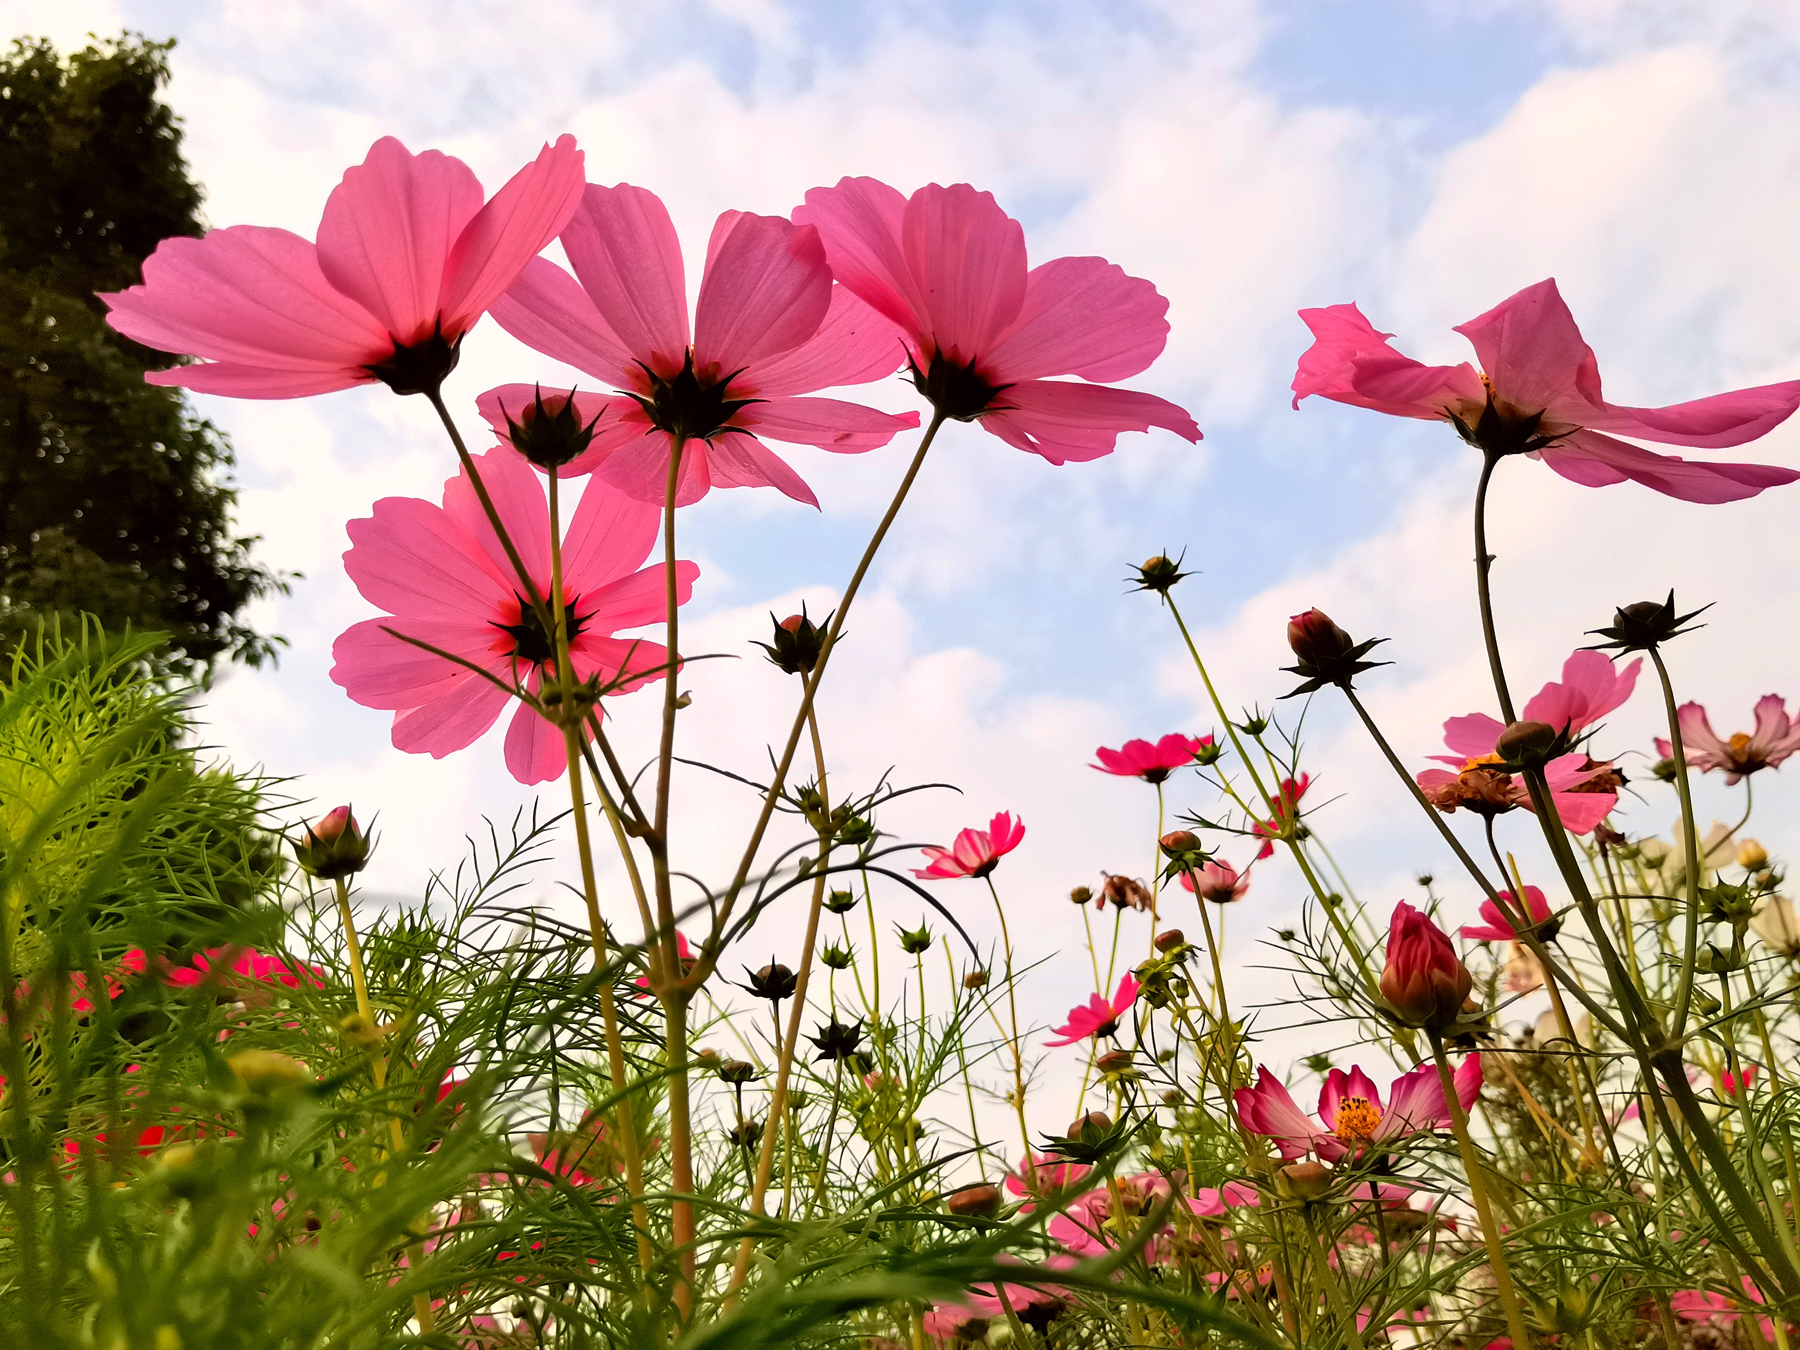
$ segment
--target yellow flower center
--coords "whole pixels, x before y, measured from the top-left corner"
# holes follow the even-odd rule
[[[1733,760],[1739,763],[1747,763],[1751,737],[1746,733],[1740,732],[1734,734],[1729,738],[1728,745],[1729,754]]]
[[[1502,756],[1493,753],[1470,759],[1463,765],[1463,772],[1482,767],[1501,764],[1505,762]]]
[[[1379,1107],[1366,1098],[1357,1095],[1343,1098],[1337,1108],[1333,1132],[1340,1141],[1347,1143],[1369,1142],[1381,1119],[1381,1112]]]

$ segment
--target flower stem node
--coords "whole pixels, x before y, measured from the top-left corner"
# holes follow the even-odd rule
[[[1386,663],[1375,663],[1362,659],[1385,638],[1371,639],[1358,643],[1318,608],[1290,617],[1287,629],[1288,642],[1297,659],[1296,667],[1282,668],[1301,677],[1302,683],[1283,698],[1312,693],[1328,684],[1349,690],[1356,675]]]
[[[540,387],[534,387],[534,400],[522,409],[516,421],[508,411],[501,410],[507,425],[507,439],[526,459],[539,468],[555,470],[569,463],[588,449],[600,419],[598,414],[585,425],[577,409],[573,391],[545,396]]]
[[[293,846],[297,863],[309,876],[334,881],[361,871],[366,866],[372,847],[372,841],[359,827],[348,804],[335,808],[305,830],[303,838]]]
[[[1591,635],[1605,637],[1606,641],[1594,645],[1595,649],[1615,648],[1622,653],[1633,651],[1648,651],[1690,630],[1688,623],[1709,608],[1710,604],[1685,614],[1676,614],[1672,589],[1664,602],[1638,602],[1615,610],[1615,622],[1607,627],[1589,631]]]
[[[770,643],[756,642],[766,652],[769,660],[785,673],[803,675],[813,671],[824,648],[825,626],[829,625],[832,616],[828,614],[822,624],[814,624],[806,613],[803,602],[802,613],[776,621],[772,612],[773,639]]]
[[[957,1217],[991,1219],[999,1213],[1003,1198],[998,1188],[991,1184],[983,1182],[963,1187],[945,1197],[944,1204],[947,1212]]]

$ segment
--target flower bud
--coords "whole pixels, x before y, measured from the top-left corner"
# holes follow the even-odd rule
[[[1664,602],[1639,602],[1616,609],[1614,625],[1589,632],[1609,639],[1596,647],[1618,649],[1621,653],[1637,650],[1649,650],[1689,630],[1686,625],[1709,606],[1684,614],[1676,614],[1672,589]]]
[[[1072,903],[1078,906],[1085,905],[1094,899],[1094,893],[1090,888],[1084,885],[1079,885],[1071,889],[1069,896]]]
[[[569,463],[588,449],[600,418],[599,414],[584,424],[573,393],[552,392],[547,397],[540,387],[536,389],[534,400],[522,409],[517,420],[508,412],[501,410],[508,427],[507,439],[528,461],[541,468],[553,470]]]
[[[1297,659],[1296,667],[1283,668],[1301,677],[1304,682],[1286,697],[1313,692],[1328,684],[1350,689],[1354,676],[1379,665],[1363,659],[1373,647],[1386,639],[1373,639],[1358,643],[1318,608],[1290,617],[1287,628],[1288,643]]]
[[[716,1071],[724,1061],[718,1051],[709,1047],[700,1047],[694,1051],[694,1063],[703,1070]]]
[[[963,978],[962,984],[965,989],[974,990],[985,987],[989,980],[989,973],[985,970],[975,970],[967,973]]]
[[[1186,1100],[1184,1092],[1179,1089],[1171,1089],[1162,1093],[1161,1100],[1164,1105],[1173,1108],[1178,1108],[1184,1105]]]
[[[335,880],[352,875],[365,867],[371,848],[371,840],[362,833],[348,804],[333,809],[304,831],[301,841],[293,845],[298,864],[308,875],[327,880]]]
[[[1163,853],[1170,858],[1179,859],[1200,850],[1200,840],[1193,832],[1186,830],[1176,830],[1161,836],[1160,845]]]
[[[750,972],[750,984],[746,987],[753,995],[776,1003],[793,996],[797,985],[797,979],[794,972],[784,965],[772,962],[754,972]]]
[[[852,963],[854,958],[852,951],[835,943],[820,950],[818,954],[820,962],[828,968],[835,970],[847,969]]]
[[[906,930],[896,925],[896,929],[902,949],[907,954],[920,954],[929,949],[932,944],[932,935],[928,928],[922,923],[919,930]]]
[[[1738,865],[1748,871],[1754,871],[1764,868],[1768,862],[1768,854],[1764,846],[1754,839],[1745,839],[1740,842],[1737,853]]]
[[[855,908],[858,901],[857,895],[849,890],[833,890],[829,894],[824,902],[824,907],[833,914],[844,914]]]
[[[1101,1111],[1094,1111],[1086,1114],[1071,1123],[1067,1133],[1070,1138],[1099,1137],[1112,1129],[1113,1123],[1109,1115]]]
[[[1158,555],[1148,559],[1137,568],[1138,589],[1151,591],[1165,596],[1186,574],[1180,570],[1179,560],[1171,560],[1164,555]]]
[[[721,1062],[716,1072],[722,1081],[732,1084],[742,1084],[755,1081],[759,1075],[754,1065],[744,1061],[734,1059]]]
[[[225,1064],[252,1094],[269,1095],[288,1089],[300,1087],[313,1081],[313,1076],[305,1064],[289,1056],[268,1050],[246,1050],[228,1057]]]
[[[981,1183],[963,1187],[949,1194],[944,1200],[945,1208],[950,1214],[960,1217],[993,1218],[999,1211],[1002,1204],[1002,1197],[998,1188],[988,1183]]]
[[[803,607],[802,613],[777,621],[770,615],[774,627],[772,643],[756,643],[763,648],[771,662],[788,674],[808,674],[814,669],[823,650],[825,635],[823,627],[814,624],[806,614]]]
[[[1154,946],[1158,951],[1166,954],[1186,945],[1183,930],[1171,929],[1157,935],[1154,940]]]
[[[1495,744],[1495,751],[1506,763],[1530,767],[1540,767],[1554,756],[1559,737],[1557,729],[1549,724],[1538,721],[1516,721],[1506,727],[1499,735]]]
[[[818,1027],[816,1033],[810,1038],[819,1052],[814,1062],[838,1060],[846,1061],[856,1054],[862,1035],[862,1023],[860,1019],[852,1024],[841,1023],[834,1016],[831,1021]]]
[[[1395,1019],[1406,1025],[1441,1033],[1457,1024],[1472,988],[1473,979],[1456,952],[1450,938],[1424,914],[1404,901],[1397,904],[1391,921],[1385,967],[1380,980],[1380,991]]]
[[[754,1148],[760,1143],[764,1127],[761,1121],[746,1120],[740,1122],[727,1133],[728,1139],[736,1146],[747,1149]]]
[[[1313,1202],[1324,1198],[1330,1191],[1333,1178],[1330,1169],[1316,1161],[1309,1160],[1288,1164],[1276,1172],[1276,1189],[1285,1198]]]
[[[1096,1067],[1104,1074],[1116,1074],[1131,1069],[1133,1062],[1133,1052],[1126,1049],[1116,1049],[1101,1055],[1096,1061]]]

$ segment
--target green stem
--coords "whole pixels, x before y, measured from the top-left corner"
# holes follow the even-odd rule
[[[1670,1034],[1677,1039],[1684,1033],[1691,1008],[1700,919],[1700,864],[1697,820],[1694,813],[1678,711],[1670,678],[1658,648],[1652,645],[1648,651],[1657,672],[1664,700],[1684,834],[1685,891],[1686,907],[1682,958]]]
[[[1485,645],[1492,678],[1504,722],[1510,725],[1516,718],[1505,675],[1493,615],[1490,582],[1491,567],[1496,558],[1488,550],[1485,519],[1487,494],[1493,472],[1502,456],[1486,451],[1477,487],[1474,506],[1474,534],[1478,599]]]

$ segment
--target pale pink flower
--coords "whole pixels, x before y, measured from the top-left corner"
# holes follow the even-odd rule
[[[988,876],[996,867],[1000,858],[1015,849],[1023,839],[1026,830],[1021,819],[1017,820],[1009,813],[1001,812],[993,817],[987,830],[963,829],[956,837],[950,849],[928,846],[922,850],[930,861],[928,868],[914,870],[914,876],[926,879],[982,878]]]
[[[1612,660],[1601,652],[1584,648],[1573,653],[1564,663],[1561,682],[1547,682],[1523,707],[1518,720],[1543,722],[1573,738],[1628,701],[1643,661],[1640,657],[1622,669],[1615,669]],[[1468,757],[1492,753],[1505,724],[1486,714],[1477,713],[1451,719],[1445,723],[1446,742],[1452,750],[1461,751],[1461,758],[1434,757],[1445,763],[1459,763]]]
[[[1739,500],[1800,477],[1787,468],[1743,463],[1700,463],[1654,453],[1604,433],[1617,433],[1655,442],[1709,449],[1741,445],[1764,435],[1800,407],[1800,380],[1762,386],[1660,408],[1616,406],[1603,399],[1597,364],[1552,278],[1529,287],[1455,330],[1469,339],[1482,365],[1426,366],[1395,351],[1352,303],[1300,311],[1316,341],[1300,359],[1293,383],[1294,403],[1312,394],[1398,416],[1450,421],[1470,439],[1496,453],[1529,453],[1569,480],[1595,488],[1631,479],[1670,496],[1703,504]]]
[[[1175,770],[1194,764],[1197,756],[1213,744],[1213,736],[1192,737],[1172,732],[1153,743],[1143,739],[1130,740],[1117,750],[1101,747],[1095,751],[1099,763],[1089,766],[1116,776],[1134,776],[1153,784],[1164,782]]]
[[[1069,1161],[1055,1154],[1033,1154],[1029,1166],[1023,1158],[1017,1168],[1008,1172],[1004,1179],[1005,1189],[1013,1195],[1023,1197],[1051,1194],[1070,1189],[1079,1184],[1092,1170],[1088,1165]],[[1035,1177],[1035,1190],[1028,1181]]]
[[[1435,1065],[1425,1063],[1392,1081],[1385,1106],[1374,1082],[1357,1066],[1347,1074],[1335,1068],[1328,1073],[1321,1092],[1318,1121],[1300,1112],[1284,1084],[1262,1065],[1256,1087],[1237,1089],[1235,1096],[1239,1117],[1245,1129],[1274,1139],[1280,1155],[1291,1160],[1312,1153],[1333,1162],[1371,1150],[1376,1151],[1410,1134],[1438,1130],[1451,1122],[1451,1115]],[[1470,1054],[1453,1074],[1453,1083],[1465,1113],[1477,1099],[1483,1082],[1479,1054]]]
[[[1704,706],[1692,701],[1681,706],[1677,713],[1687,763],[1704,771],[1725,770],[1727,785],[1733,785],[1749,774],[1767,767],[1776,767],[1800,748],[1800,722],[1789,718],[1783,697],[1772,693],[1757,700],[1753,732],[1739,732],[1724,740],[1713,731]],[[1667,759],[1674,751],[1669,739],[1656,738],[1657,753]]]
[[[909,198],[873,178],[845,178],[833,187],[812,189],[794,215],[796,222],[817,227],[836,279],[900,327],[915,384],[944,416],[979,423],[1009,444],[1058,464],[1095,459],[1112,452],[1119,432],[1164,427],[1193,442],[1201,432],[1182,408],[1152,395],[1108,386],[1146,369],[1165,347],[1167,302],[1151,285],[1096,257],[1065,257],[1029,269],[1023,231],[990,196],[965,184],[924,186]]]
[[[1122,1018],[1136,1001],[1141,987],[1132,974],[1127,973],[1121,979],[1114,995],[1109,999],[1099,993],[1092,994],[1089,1003],[1070,1009],[1066,1025],[1052,1029],[1060,1039],[1047,1041],[1046,1045],[1052,1047],[1066,1046],[1084,1039],[1115,1035]]]
[[[1419,785],[1441,810],[1461,805],[1493,813],[1517,807],[1535,811],[1524,778],[1493,769],[1500,761],[1495,748],[1505,725],[1484,713],[1448,718],[1443,725],[1445,746],[1454,753],[1431,757],[1456,771],[1427,770],[1414,775]],[[1563,683],[1549,683],[1525,705],[1524,720],[1549,721],[1537,712],[1564,716],[1574,734],[1617,707],[1630,695],[1641,659],[1610,680],[1591,662],[1577,662],[1577,656],[1594,656],[1611,666],[1600,653],[1577,653],[1565,663]],[[1603,821],[1616,805],[1618,777],[1609,762],[1595,761],[1579,752],[1557,757],[1544,766],[1545,780],[1564,827],[1577,834],[1587,834]],[[1466,777],[1473,771],[1484,780],[1489,770],[1497,781],[1484,786],[1485,801],[1475,801]]]
[[[1192,872],[1184,871],[1180,874],[1181,885],[1199,899],[1221,904],[1237,900],[1249,890],[1250,880],[1247,871],[1241,874],[1228,862],[1221,859],[1208,861]]]
[[[336,639],[331,677],[360,705],[395,711],[391,740],[397,749],[441,758],[472,743],[493,725],[513,696],[490,679],[385,631],[390,628],[471,663],[507,685],[521,680],[534,693],[555,677],[552,647],[465,473],[445,483],[441,507],[413,497],[377,500],[371,516],[348,522],[353,546],[344,556],[347,572],[364,597],[387,613],[354,625]],[[663,676],[668,654],[660,644],[613,634],[666,620],[664,566],[641,567],[657,540],[659,511],[601,483],[589,483],[569,520],[561,550],[572,672],[579,682],[595,675],[622,694]],[[478,471],[541,596],[549,597],[551,574],[548,512],[543,486],[524,459],[498,447],[477,457]],[[516,780],[529,785],[557,778],[566,767],[563,733],[521,701],[506,733],[505,760]],[[677,603],[686,603],[699,568],[686,561],[676,563]]]
[[[1481,925],[1465,925],[1459,929],[1460,936],[1467,940],[1498,942],[1516,941],[1518,934],[1495,899],[1489,898],[1481,903],[1479,912],[1485,923]],[[1543,891],[1538,887],[1527,885],[1525,889],[1526,901],[1524,913],[1534,925],[1541,925],[1551,918],[1551,906]],[[1508,903],[1516,911],[1519,907],[1516,892],[1508,891],[1506,895]]]
[[[240,225],[215,230],[200,238],[164,239],[143,266],[143,284],[103,296],[114,329],[152,348],[205,358],[205,363],[149,372],[148,382],[246,398],[287,398],[323,393],[381,379],[403,394],[434,388],[456,363],[459,342],[533,257],[560,232],[580,199],[584,156],[565,135],[485,202],[480,183],[463,162],[433,150],[414,155],[392,136],[376,141],[362,165],[348,170],[327,201],[315,244],[285,229]]]
[[[620,390],[624,397],[576,403],[586,420],[597,410],[603,417],[586,452],[559,471],[565,476],[591,472],[642,501],[664,502],[674,435],[685,437],[675,504],[690,505],[713,487],[774,486],[796,500],[818,505],[808,486],[759,437],[854,454],[884,445],[900,430],[918,425],[917,414],[890,415],[858,404],[796,395],[881,378],[894,372],[903,357],[897,330],[849,292],[835,287],[817,231],[776,218],[728,210],[714,225],[690,331],[683,262],[674,226],[661,200],[647,190],[624,184],[589,187],[560,239],[576,275],[535,259],[493,309],[495,320],[521,341]],[[477,405],[504,438],[503,410],[516,417],[533,396],[532,385],[490,390]]]

